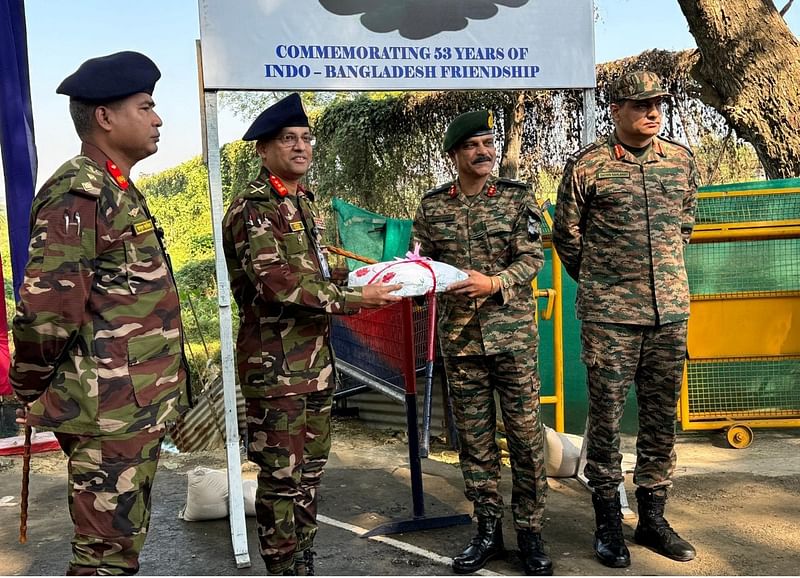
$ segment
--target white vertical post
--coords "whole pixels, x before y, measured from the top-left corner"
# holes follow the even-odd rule
[[[595,97],[595,90],[592,88],[583,89],[583,113],[584,121],[581,134],[581,145],[585,146],[593,142],[596,138],[596,120]]]
[[[227,466],[229,497],[229,519],[233,549],[237,568],[244,568],[251,566],[248,549],[242,480],[241,475],[240,441],[238,429],[231,305],[230,287],[223,249],[222,236],[223,204],[218,126],[217,91],[206,91],[205,96],[205,111],[208,163],[208,173],[212,223],[216,261],[222,373],[225,413]]]

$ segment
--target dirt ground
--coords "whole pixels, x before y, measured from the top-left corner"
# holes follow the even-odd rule
[[[753,444],[745,450],[728,449],[720,433],[680,434],[675,487],[667,511],[671,524],[698,549],[697,559],[686,564],[670,561],[632,543],[635,519],[624,520],[632,558],[631,567],[615,571],[596,563],[591,549],[594,521],[589,494],[575,478],[551,479],[544,536],[557,575],[797,575],[800,561],[800,430],[757,430]],[[368,539],[359,537],[360,532],[388,521],[413,518],[407,450],[403,435],[365,429],[356,420],[336,420],[332,455],[323,480],[320,513],[324,518],[315,546],[319,575],[453,575],[448,562],[470,539],[475,526],[461,525]],[[187,473],[197,465],[225,468],[223,450],[184,455],[164,453],[155,482],[153,520],[141,561],[141,575],[262,575],[266,573],[258,552],[253,518],[246,518],[251,566],[238,570],[234,564],[228,519],[187,523],[176,516],[186,500]],[[28,543],[20,546],[17,539],[21,458],[0,458],[0,575],[62,575],[70,552],[71,523],[67,509],[65,462],[60,453],[33,455]],[[426,520],[468,512],[460,473],[452,453],[435,444],[431,458],[422,460]],[[491,562],[482,574],[520,575],[508,504],[504,524],[508,558]],[[510,503],[510,471],[505,467],[501,489]],[[244,463],[243,477],[256,477],[252,464]],[[634,510],[633,486],[629,475],[625,481]],[[626,451],[633,449],[634,439],[623,440]]]

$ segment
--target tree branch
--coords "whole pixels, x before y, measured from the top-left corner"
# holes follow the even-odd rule
[[[783,9],[780,10],[780,14],[783,18],[788,11],[791,7],[794,1],[795,0],[788,0],[787,4],[785,5]]]

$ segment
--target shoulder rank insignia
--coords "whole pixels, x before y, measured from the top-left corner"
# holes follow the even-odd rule
[[[120,188],[124,190],[127,190],[129,186],[129,182],[127,178],[123,175],[117,165],[110,160],[106,160],[106,168],[109,173]]]

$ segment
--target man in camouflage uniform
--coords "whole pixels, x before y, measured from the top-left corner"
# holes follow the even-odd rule
[[[37,194],[32,209],[29,256],[13,328],[15,351],[10,378],[18,398],[31,405],[23,423],[54,432],[68,459],[70,513],[75,527],[68,575],[135,575],[149,525],[152,487],[166,424],[188,406],[187,364],[183,352],[183,336],[178,293],[160,235],[144,199],[129,178],[133,164],[156,152],[161,120],[153,109],[152,90],[161,73],[150,59],[140,53],[124,52],[85,61],[56,91],[70,97],[70,112],[82,144],[81,153],[61,166]]]
[[[314,140],[298,94],[294,93],[260,113],[242,139],[254,141],[263,166],[257,178],[233,198],[223,221],[225,255],[233,294],[239,308],[240,324],[237,342],[238,375],[246,404],[249,459],[260,467],[256,500],[256,513],[261,554],[270,573],[313,575],[313,543],[317,528],[317,491],[330,448],[330,415],[333,391],[333,371],[329,338],[329,314],[350,314],[362,307],[377,307],[401,299],[389,294],[401,285],[372,285],[361,288],[342,288],[331,282],[327,260],[321,249],[323,222],[313,203],[313,195],[299,183],[311,164]]]
[[[597,525],[594,550],[602,563],[611,567],[628,567],[631,558],[623,539],[618,488],[621,482],[620,421],[630,384],[635,382],[639,411],[639,428],[634,479],[639,514],[634,540],[673,560],[688,561],[695,557],[695,549],[676,534],[662,516],[675,464],[675,430],[676,404],[684,366],[689,305],[689,290],[683,252],[693,230],[696,201],[697,171],[690,149],[657,135],[662,124],[662,98],[668,96],[655,73],[637,72],[623,75],[612,87],[611,115],[615,126],[614,133],[591,144],[568,160],[558,192],[553,241],[569,275],[578,282],[577,315],[582,321],[582,359],[588,371],[589,404],[586,475],[592,489]]]
[[[478,522],[478,533],[453,563],[455,573],[473,573],[504,552],[502,529],[503,501],[498,489],[502,456],[496,442],[496,393],[499,399],[511,457],[513,486],[512,511],[523,565],[528,575],[551,575],[552,563],[544,552],[541,533],[547,484],[544,463],[537,362],[538,337],[531,283],[544,262],[541,241],[541,214],[529,184],[490,176],[496,160],[492,113],[483,109],[458,116],[446,130],[443,147],[455,165],[458,178],[425,194],[417,211],[413,226],[413,242],[420,243],[420,253],[466,271],[469,279],[452,285],[440,298],[438,331],[460,442],[460,463],[465,482],[465,495],[473,503]]]

